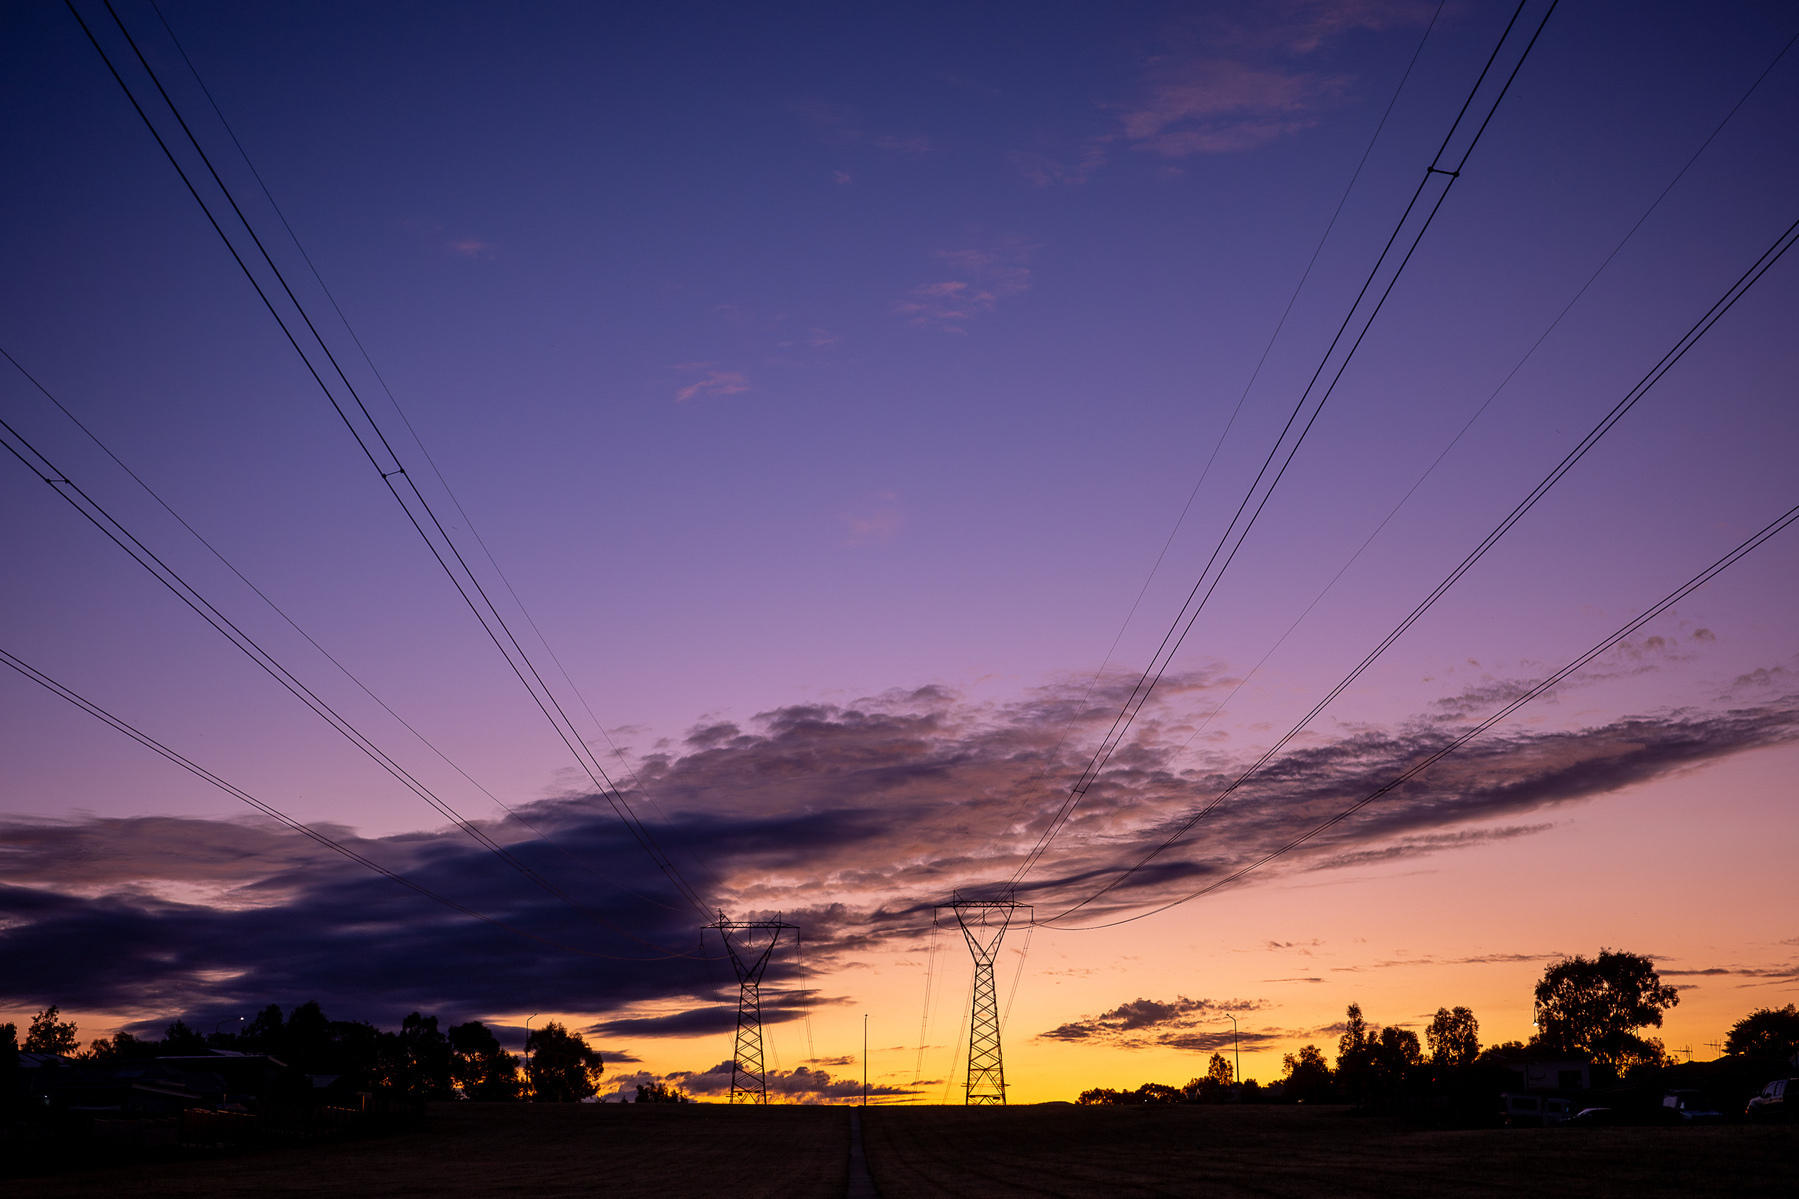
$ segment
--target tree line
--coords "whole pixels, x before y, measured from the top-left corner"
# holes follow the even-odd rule
[[[58,1054],[84,1066],[111,1067],[137,1060],[205,1054],[209,1049],[265,1054],[289,1067],[291,1086],[311,1087],[311,1076],[331,1076],[352,1087],[420,1100],[462,1098],[491,1101],[573,1102],[596,1095],[603,1071],[602,1056],[580,1036],[554,1021],[528,1033],[525,1063],[502,1047],[493,1031],[479,1020],[440,1029],[437,1017],[414,1012],[403,1018],[399,1030],[389,1031],[363,1021],[330,1020],[314,1000],[293,1008],[285,1017],[279,1005],[269,1004],[235,1031],[199,1032],[177,1018],[157,1041],[123,1031],[81,1047],[76,1023],[64,1020],[54,1004],[34,1017],[21,1044],[16,1023],[0,1024],[0,1072],[16,1067],[18,1052]]]
[[[1371,1026],[1357,1003],[1348,1005],[1334,1065],[1311,1043],[1284,1057],[1278,1095],[1285,1102],[1346,1102],[1376,1110],[1402,1110],[1425,1096],[1437,1096],[1453,1107],[1458,1099],[1477,1105],[1485,1094],[1506,1089],[1512,1061],[1555,1059],[1586,1062],[1601,1080],[1618,1081],[1672,1064],[1662,1040],[1641,1033],[1661,1026],[1665,1011],[1679,1004],[1678,990],[1662,983],[1649,957],[1604,949],[1594,959],[1577,955],[1549,965],[1534,989],[1536,1031],[1528,1042],[1510,1041],[1482,1048],[1477,1017],[1468,1007],[1439,1007],[1421,1038],[1409,1028]],[[1179,1087],[1148,1082],[1134,1090],[1091,1089],[1078,1096],[1081,1104],[1257,1102],[1273,1091],[1251,1079],[1233,1086],[1231,1064],[1219,1053],[1212,1054],[1206,1075]],[[1733,1025],[1724,1044],[1725,1055],[1779,1062],[1799,1054],[1799,1007],[1756,1009]]]

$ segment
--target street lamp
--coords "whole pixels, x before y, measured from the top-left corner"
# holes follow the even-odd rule
[[[529,1089],[529,1095],[526,1102],[534,1102],[535,1090],[534,1080],[530,1068],[531,1055],[530,1036],[530,1024],[537,1014],[535,1013],[525,1021],[525,1026],[527,1035],[524,1048],[526,1084]]]
[[[1234,1014],[1225,1013],[1233,1024],[1233,1050],[1235,1061],[1235,1081],[1240,1086],[1243,1081],[1241,1076],[1240,1049],[1238,1031],[1238,1022]]]

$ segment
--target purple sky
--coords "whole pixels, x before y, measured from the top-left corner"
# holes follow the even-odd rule
[[[414,442],[336,318],[324,328],[431,501],[454,513],[422,444],[601,724],[649,782],[652,817],[714,901],[741,911],[821,909],[819,994],[865,1004],[868,962],[919,947],[870,916],[1009,872],[1105,722],[1088,711],[1042,788],[1029,785],[1096,669],[1141,670],[1180,604],[1505,24],[1510,4],[1446,3],[1284,326],[1282,315],[1436,8],[1397,0],[1185,5],[922,6],[226,5],[167,0],[162,10],[418,435]],[[1538,481],[1799,214],[1799,55],[1781,60],[1534,353],[1539,338],[1797,31],[1789,5],[1568,4],[1556,12],[1366,341],[1186,644],[1120,769],[1094,823],[1076,822],[1040,873],[1064,881],[1105,865],[1287,729]],[[540,816],[611,879],[656,884],[426,552],[64,7],[43,2],[5,12],[0,343],[237,569],[494,797]],[[1237,859],[1587,647],[1795,503],[1798,262],[1783,261],[1295,749],[1299,752],[1167,886]],[[1795,543],[1789,532],[1692,597],[1421,792],[1313,858],[1310,869],[1429,857],[1441,903],[1475,874],[1476,842],[1517,841],[1538,886],[1572,884],[1550,860],[1581,840],[1547,809],[1595,811],[1635,786],[1667,802],[1700,771],[1793,759]],[[9,456],[0,465],[0,646],[299,819],[353,829],[404,867],[529,907],[429,810],[298,705]],[[45,937],[65,917],[97,946],[237,937],[216,922],[310,912],[309,870],[373,897],[380,890],[243,823],[243,808],[10,672],[0,680],[9,892],[68,904],[0,934]],[[466,814],[553,856],[312,649],[9,366],[0,415],[312,687]],[[117,6],[313,314],[332,311],[146,2]],[[327,992],[347,1015],[429,1003],[505,1021],[497,995],[421,984],[379,943],[393,976],[320,976],[330,952],[260,962],[247,977],[283,1003]],[[225,957],[130,988],[93,983],[76,954],[0,998],[0,1014],[60,1000],[108,1027],[166,1012]],[[1661,942],[1630,903],[1587,892],[1600,918],[1515,954],[1623,946],[1777,969],[1793,951]],[[540,965],[544,1006],[616,1023],[653,1000],[687,1011],[706,986],[686,977],[612,983],[578,1003],[567,964]],[[1762,783],[1715,798],[1772,850],[1794,847],[1791,771],[1749,770]],[[1178,983],[1130,976],[1030,1016],[1052,1030]],[[1298,1004],[1267,1042],[1327,1024],[1347,992],[1289,1000],[1251,974],[1270,1004]],[[1289,637],[1281,638],[1489,397],[1493,401]],[[616,911],[668,943],[691,943],[691,919]],[[1411,944],[1447,959],[1478,956],[1435,923]],[[1317,894],[1268,886],[1266,909],[1300,921]],[[727,1050],[706,1043],[652,1068],[704,1070]],[[129,54],[101,6],[79,5],[115,57]],[[1197,937],[1203,903],[1145,922]],[[1070,961],[1128,950],[1058,934]],[[1699,892],[1739,868],[1707,858]],[[558,675],[582,732],[611,753]]]

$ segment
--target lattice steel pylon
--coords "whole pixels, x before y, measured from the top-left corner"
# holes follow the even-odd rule
[[[779,921],[729,921],[721,911],[717,922],[708,926],[720,932],[740,985],[738,1016],[732,1062],[732,1077],[729,1102],[735,1105],[741,1096],[754,1103],[767,1104],[767,1086],[764,1060],[759,990],[764,973],[783,931],[791,929],[797,933],[799,927]],[[766,944],[757,946],[757,932],[768,932]],[[733,933],[743,934],[741,945],[732,941]]]
[[[971,900],[956,894],[947,906],[954,912],[974,960],[974,983],[971,1009],[965,1105],[1005,1105],[1006,1097],[1001,1042],[1001,1027],[994,968],[1004,934],[1020,908],[1029,915],[1031,908],[1011,901]]]

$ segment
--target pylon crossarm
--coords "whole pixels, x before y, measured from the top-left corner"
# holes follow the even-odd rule
[[[1004,1105],[1006,1101],[999,1012],[994,971],[1003,938],[1015,914],[1022,908],[1028,915],[1030,907],[1009,901],[963,900],[958,894],[948,906],[955,914],[974,961],[974,978],[970,1014],[969,1051],[964,1103],[971,1105]]]
[[[737,1027],[734,1041],[729,1102],[736,1103],[741,1098],[753,1103],[767,1104],[767,1081],[764,1057],[759,987],[782,932],[790,928],[797,933],[799,927],[779,921],[730,921],[721,913],[718,921],[710,927],[720,932],[740,985]],[[758,952],[754,948],[754,934],[766,930],[771,936]],[[746,933],[742,948],[732,940],[732,933]]]

